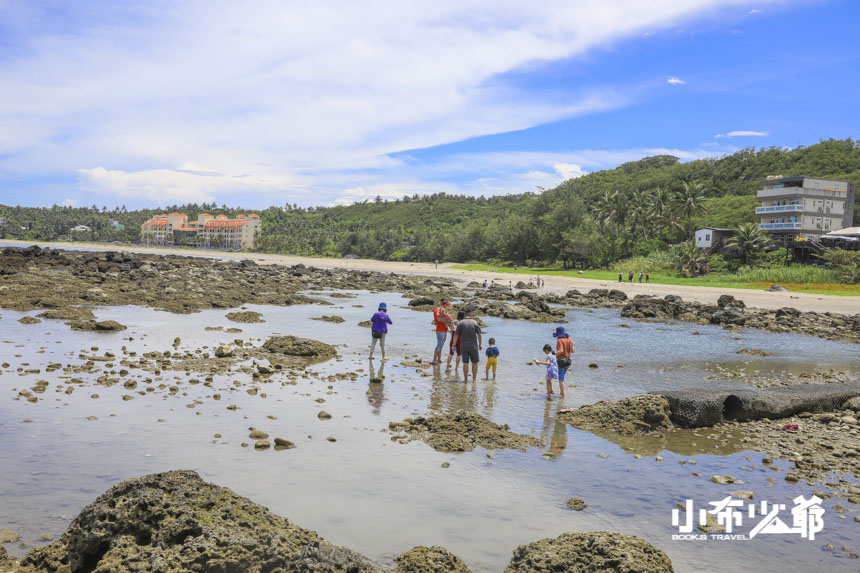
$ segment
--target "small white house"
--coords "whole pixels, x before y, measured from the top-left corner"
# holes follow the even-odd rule
[[[730,229],[718,228],[708,228],[710,227],[697,230],[695,234],[695,243],[698,248],[709,248],[717,244],[721,246],[725,246],[728,240],[734,233],[734,231]]]
[[[78,231],[87,232],[91,230],[91,228],[85,225],[77,225],[70,230],[73,231]]]

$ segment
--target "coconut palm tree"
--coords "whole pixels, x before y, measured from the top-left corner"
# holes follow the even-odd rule
[[[602,229],[606,230],[608,227],[610,234],[614,236],[616,227],[623,222],[624,216],[624,205],[622,200],[618,191],[610,192],[605,190],[603,195],[599,197],[596,203],[591,209],[592,213]]]
[[[738,248],[744,253],[744,263],[748,265],[750,256],[771,246],[772,241],[769,235],[765,230],[761,229],[758,223],[750,222],[741,224],[734,230],[734,234],[729,240],[727,245]]]
[[[637,189],[631,195],[628,201],[632,226],[632,232],[635,233],[637,226],[641,227],[643,240],[647,242],[650,226],[651,228],[651,218],[649,214],[650,208],[650,194],[645,191]]]
[[[705,205],[706,198],[704,195],[704,188],[700,183],[692,184],[684,182],[684,189],[674,194],[674,212],[679,216],[687,221],[687,238],[691,241],[693,237],[692,220],[694,216],[704,216],[709,213]]]
[[[677,269],[684,275],[690,277],[705,274],[710,271],[708,264],[708,257],[704,255],[704,249],[697,247],[693,241],[689,241],[682,244],[676,252],[674,262]]]

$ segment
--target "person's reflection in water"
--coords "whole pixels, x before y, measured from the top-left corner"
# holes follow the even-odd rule
[[[543,425],[541,437],[542,442],[547,443],[547,438],[549,435],[548,448],[547,452],[559,457],[567,447],[567,424],[562,421],[558,418],[558,404],[547,401],[545,405]],[[555,409],[555,416],[550,415]]]
[[[454,411],[462,409],[477,412],[479,399],[476,385],[465,385],[457,379],[455,380],[441,373],[436,374],[438,369],[434,369],[434,375],[431,387],[429,405],[431,410],[443,412]]]
[[[373,413],[378,415],[382,404],[386,399],[384,391],[384,373],[385,361],[380,361],[379,368],[375,371],[373,366],[373,362],[369,360],[369,377],[370,379],[367,393],[368,402],[371,404]]]

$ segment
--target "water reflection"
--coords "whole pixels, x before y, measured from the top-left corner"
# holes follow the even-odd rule
[[[547,401],[544,408],[543,417],[543,422],[541,434],[541,441],[548,445],[547,453],[555,457],[559,456],[563,453],[567,446],[568,441],[567,432],[567,424],[559,419],[558,412],[562,404]]]
[[[385,377],[384,372],[386,361],[380,361],[378,369],[374,369],[373,361],[369,359],[369,365],[368,369],[369,375],[369,380],[367,394],[368,403],[372,406],[371,411],[376,415],[380,415],[380,408],[386,399],[384,387],[384,381]]]

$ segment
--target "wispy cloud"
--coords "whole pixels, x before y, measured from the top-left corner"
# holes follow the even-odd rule
[[[739,131],[732,131],[725,134],[719,134],[715,135],[715,138],[721,138],[744,137],[765,137],[769,135],[769,132],[763,131],[737,130]]]
[[[667,80],[668,83],[674,85],[683,85],[687,83],[687,82],[677,77],[672,76],[674,77],[669,77]]]

